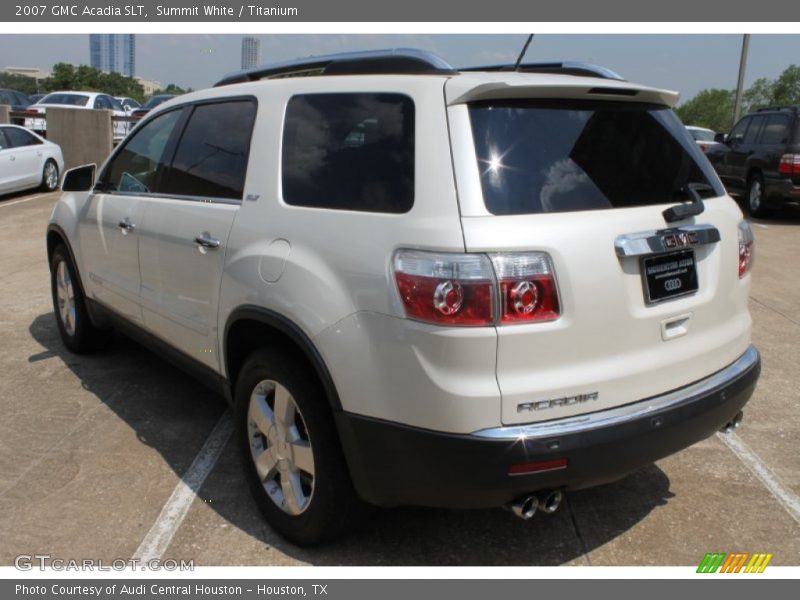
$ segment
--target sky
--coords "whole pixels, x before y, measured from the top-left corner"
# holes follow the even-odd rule
[[[684,102],[703,89],[716,87],[733,89],[736,85],[742,36],[725,34],[569,34],[536,34],[526,56],[527,61],[563,60],[568,59],[587,61],[608,67],[634,82],[679,91]],[[262,62],[272,62],[325,53],[394,47],[413,47],[434,51],[456,67],[513,62],[524,44],[526,35],[430,34],[419,35],[315,34],[256,34],[261,41]],[[161,35],[137,34],[136,74],[145,78],[196,89],[208,87],[225,74],[240,68],[241,35],[210,35],[188,34]],[[87,65],[89,61],[89,36],[85,34],[64,35],[46,34],[0,35],[0,66],[51,68],[56,61]],[[800,35],[752,35],[745,79],[746,86],[759,77],[775,78],[791,63],[800,63]]]

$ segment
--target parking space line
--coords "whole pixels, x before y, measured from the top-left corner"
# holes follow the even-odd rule
[[[15,205],[21,203],[27,202],[33,200],[47,197],[47,196],[51,194],[38,194],[33,196],[12,201],[8,202],[0,202],[0,208]]]
[[[132,557],[144,562],[161,558],[184,519],[193,501],[206,478],[214,467],[233,431],[233,421],[230,411],[226,411],[217,423],[190,466],[176,486],[157,519]]]
[[[755,454],[735,432],[726,433],[718,432],[717,436],[740,460],[761,482],[778,501],[795,521],[800,523],[800,498],[784,485],[779,479],[760,458],[757,454]]]

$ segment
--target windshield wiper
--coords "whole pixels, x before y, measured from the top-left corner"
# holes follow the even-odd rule
[[[689,183],[684,187],[680,191],[690,196],[692,200],[689,204],[680,204],[669,208],[663,211],[662,214],[666,222],[673,222],[701,214],[704,210],[704,205],[699,191],[715,191],[711,185],[703,183]]]

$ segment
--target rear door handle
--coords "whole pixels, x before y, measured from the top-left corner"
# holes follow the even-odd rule
[[[118,226],[123,234],[123,235],[127,235],[131,231],[135,230],[136,226],[135,224],[131,222],[129,217],[126,217],[118,223]]]
[[[220,240],[217,239],[211,236],[211,234],[207,232],[203,232],[194,239],[195,243],[199,244],[202,247],[212,249],[217,249],[220,245]]]

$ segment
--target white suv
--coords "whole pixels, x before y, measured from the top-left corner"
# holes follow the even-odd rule
[[[92,164],[68,172],[47,233],[55,312],[63,342],[77,352],[98,348],[114,325],[154,347],[221,391],[233,405],[246,473],[261,509],[273,528],[297,543],[313,543],[345,531],[367,503],[468,508],[506,506],[522,517],[557,509],[563,491],[609,482],[738,422],[760,372],[760,357],[751,344],[747,303],[753,240],[746,221],[672,111],[677,94],[629,83],[600,68],[570,63],[456,71],[439,58],[413,49],[320,57],[235,74],[213,88],[168,101],[145,118],[97,172]]]

